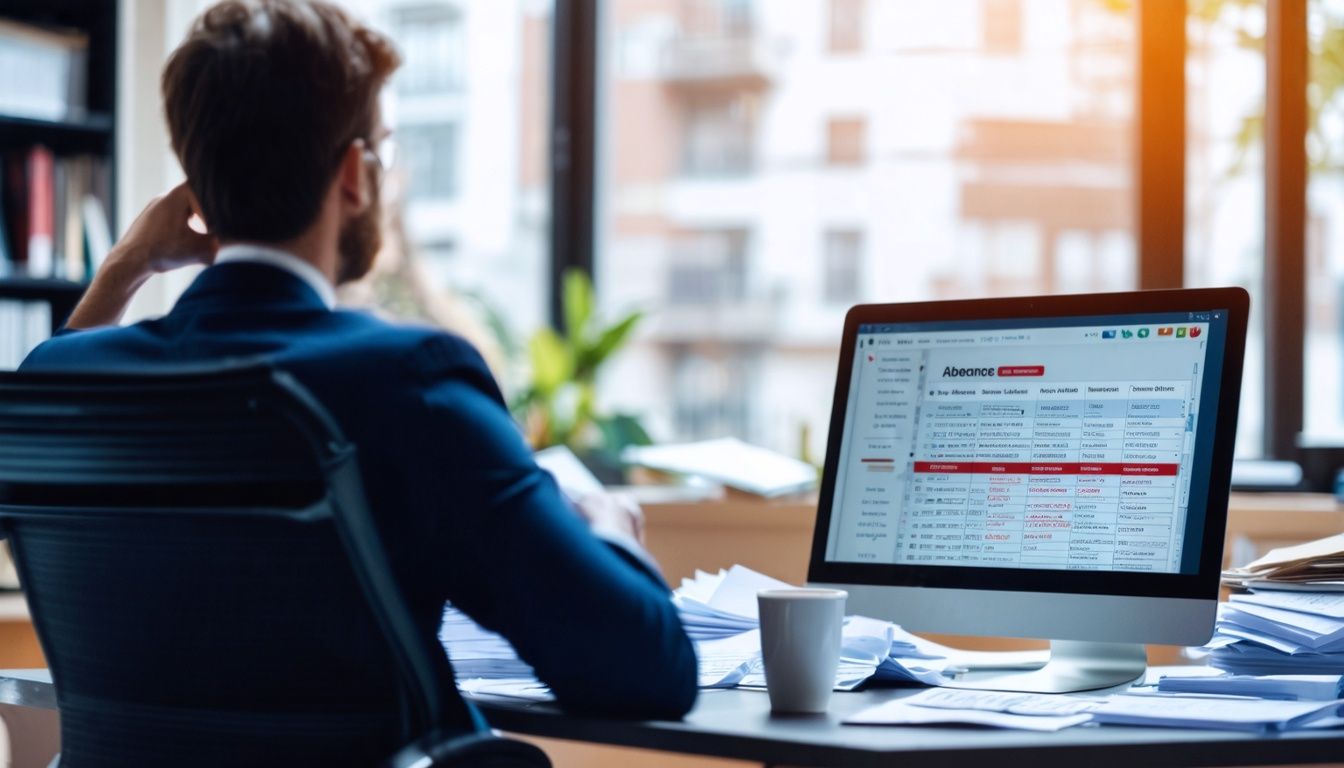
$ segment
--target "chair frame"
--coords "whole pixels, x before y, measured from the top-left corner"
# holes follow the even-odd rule
[[[403,722],[404,731],[424,734],[389,759],[389,766],[429,766],[472,755],[486,757],[494,743],[502,749],[498,756],[516,765],[549,765],[542,752],[529,745],[492,736],[472,707],[455,691],[440,691],[433,653],[443,653],[422,640],[397,584],[365,498],[356,449],[313,395],[290,375],[263,363],[198,367],[165,373],[0,373],[0,538],[6,538],[16,520],[39,518],[105,519],[109,516],[176,515],[285,519],[303,524],[331,521],[363,594],[380,627],[396,665],[411,722]],[[51,491],[107,487],[140,487],[169,479],[226,485],[227,468],[184,463],[176,467],[108,466],[79,461],[77,450],[68,464],[56,467],[49,454],[23,457],[4,443],[4,433],[33,418],[74,420],[73,443],[96,433],[99,410],[81,403],[131,403],[141,417],[172,416],[154,405],[156,393],[169,393],[180,402],[184,394],[210,402],[233,398],[248,412],[269,411],[285,419],[312,451],[323,492],[319,498],[301,506],[249,506],[241,496],[235,503],[206,506],[164,506],[101,507],[86,494],[69,501],[31,503],[27,495],[10,493],[14,487]],[[34,606],[34,622],[41,636],[41,606]],[[18,562],[21,580],[26,573],[21,556]]]

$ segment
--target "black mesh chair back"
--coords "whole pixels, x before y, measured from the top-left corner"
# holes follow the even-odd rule
[[[62,766],[379,765],[401,747],[417,742],[392,763],[450,766],[460,750],[439,748],[433,760],[421,759],[447,740],[476,755],[469,764],[546,766],[545,757],[529,745],[499,742],[478,730],[469,708],[443,680],[452,680],[443,651],[420,637],[400,595],[364,498],[354,449],[320,405],[293,378],[262,365],[150,375],[9,373],[0,376],[0,531],[10,540],[38,635],[56,686],[62,721]]]

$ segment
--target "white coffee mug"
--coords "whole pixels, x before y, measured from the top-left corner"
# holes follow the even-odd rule
[[[761,639],[765,676],[772,709],[779,712],[818,713],[827,709],[834,684],[841,650],[843,622],[847,593],[841,589],[762,589],[758,594]]]

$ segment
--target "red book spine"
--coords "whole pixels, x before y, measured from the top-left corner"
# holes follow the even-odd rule
[[[27,275],[35,277],[51,277],[53,270],[54,206],[54,180],[55,166],[53,153],[44,147],[36,146],[29,151],[29,214],[27,264]]]

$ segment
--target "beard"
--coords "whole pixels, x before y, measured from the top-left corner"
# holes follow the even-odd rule
[[[346,222],[339,233],[336,284],[341,285],[361,279],[370,271],[381,247],[381,223],[380,184],[376,174],[370,173],[371,200],[365,211],[358,216]]]

